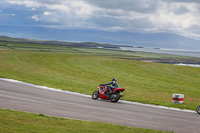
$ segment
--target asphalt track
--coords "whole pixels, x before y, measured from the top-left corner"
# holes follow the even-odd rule
[[[120,101],[117,103],[112,103],[108,101],[104,100],[92,100],[90,96],[77,93],[67,92],[69,91],[56,90],[52,88],[43,87],[24,83],[12,80],[10,81],[0,78],[0,108],[4,108],[9,109],[34,113],[41,113],[47,115],[59,117],[64,117],[74,119],[84,120],[89,121],[97,121],[134,127],[144,128],[158,130],[167,131],[171,131],[179,133],[200,133],[200,115],[199,115],[193,111],[184,111],[179,110],[140,104],[129,102],[124,101]]]

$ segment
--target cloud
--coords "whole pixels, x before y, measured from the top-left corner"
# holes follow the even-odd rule
[[[119,10],[119,9],[125,11],[125,12],[128,11],[134,12],[133,11],[137,12],[146,13],[155,11],[157,7],[157,4],[158,0],[139,0],[141,1],[135,0],[118,0],[116,3],[116,0],[103,1],[95,0],[87,0],[88,3],[93,5],[97,7],[99,7],[103,9],[116,10],[116,9]]]
[[[194,3],[190,3],[186,4],[182,3],[167,3],[161,2],[159,7],[161,7],[155,13],[150,15],[150,19],[151,21],[154,25],[157,31],[165,31],[177,33],[184,35],[189,35],[191,32],[191,35],[195,33],[192,32],[194,31],[188,30],[189,29],[195,25],[195,26],[199,26],[198,30],[199,29],[200,30],[200,18],[197,14],[200,12],[198,8],[199,5],[197,5]]]
[[[39,16],[38,15],[34,15],[33,17],[32,15],[32,19],[36,20],[34,21],[39,21]]]
[[[47,12],[42,13],[47,16],[52,14],[50,13],[52,12],[45,11]]]
[[[17,14],[10,14],[11,16],[15,16]]]
[[[199,25],[199,21],[200,19],[197,15],[200,11],[200,6],[199,2],[194,0],[190,2],[189,0],[180,0],[168,2],[163,0],[144,0],[138,1],[130,0],[120,1],[116,2],[115,0],[103,1],[87,0],[87,2],[101,9],[102,14],[98,13],[97,14],[98,17],[106,16],[110,18],[113,18],[113,20],[118,19],[122,21],[127,24],[126,26],[130,25],[136,21],[138,21],[139,22],[134,25],[133,24],[131,29],[135,29],[138,26],[142,28],[141,24],[143,23],[146,25],[148,21],[150,27],[152,27],[152,23],[154,26],[153,30],[154,29],[158,30],[163,31],[168,28],[172,27],[179,30],[182,29],[186,29],[194,25]],[[130,29],[130,26],[126,28]]]
[[[105,30],[124,30],[134,32],[168,32],[175,33],[183,35],[191,36],[200,37],[200,33],[197,31],[200,31],[200,4],[199,0],[168,0],[170,1],[162,0],[117,0],[119,1],[113,0],[106,1],[98,0],[46,0],[2,0],[1,2],[18,5],[23,5],[29,8],[34,12],[30,18],[36,22],[40,23],[41,26],[52,28],[91,28]]]

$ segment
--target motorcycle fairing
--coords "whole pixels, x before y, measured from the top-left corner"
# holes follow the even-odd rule
[[[111,91],[120,91],[122,92],[126,89],[122,88],[117,88],[115,89],[111,89]]]

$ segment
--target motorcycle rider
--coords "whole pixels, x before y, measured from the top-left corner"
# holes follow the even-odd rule
[[[99,84],[103,86],[106,85],[111,85],[112,83],[112,86],[107,86],[107,87],[109,91],[107,91],[111,94],[112,93],[111,89],[119,88],[117,81],[116,83],[116,78],[112,78],[112,81],[109,83],[103,84]]]

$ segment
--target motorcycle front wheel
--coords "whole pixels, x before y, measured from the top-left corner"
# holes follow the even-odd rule
[[[196,109],[197,113],[200,114],[200,104]]]
[[[92,99],[96,100],[97,99],[99,98],[99,91],[98,90],[96,91],[92,94]]]
[[[120,98],[120,94],[118,93],[114,93],[110,95],[110,101],[113,102],[117,102]]]

